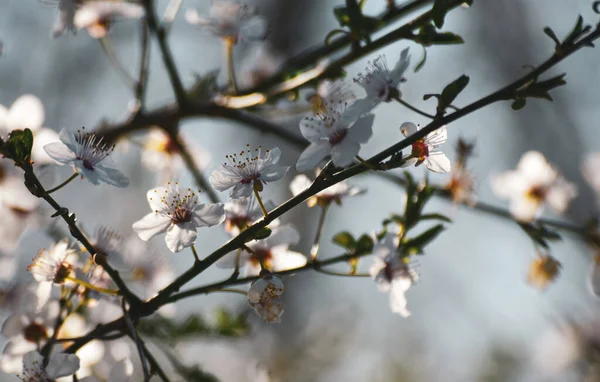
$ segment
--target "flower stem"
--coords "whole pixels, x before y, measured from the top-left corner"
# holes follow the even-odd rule
[[[411,110],[423,116],[431,119],[435,119],[435,116],[434,116],[423,111],[411,105],[397,96],[393,98],[399,103]]]
[[[268,216],[268,213],[263,203],[259,193],[257,189],[255,188],[253,188],[254,193],[256,197],[258,203],[263,213],[265,218],[269,217]]]
[[[200,262],[201,261],[198,255],[194,245],[190,245],[192,246],[190,247],[192,251],[196,262]]]
[[[73,174],[66,180],[62,183],[55,187],[51,189],[46,191],[46,195],[49,195],[54,192],[62,188],[68,184],[73,180],[79,175],[76,171],[74,174]]]
[[[238,94],[238,90],[236,78],[234,62],[233,57],[233,51],[234,41],[230,38],[225,39],[226,53],[226,57],[228,66],[229,84],[230,88],[233,90],[234,94]]]
[[[68,280],[85,287],[85,288],[96,291],[97,292],[116,296],[120,294],[120,290],[102,288],[89,283],[83,280],[81,280],[71,276],[65,278]]]
[[[317,230],[313,244],[311,248],[310,255],[311,260],[314,261],[317,257],[320,245],[320,238],[322,235],[325,220],[329,205],[324,205],[321,210],[321,214],[317,226]]]

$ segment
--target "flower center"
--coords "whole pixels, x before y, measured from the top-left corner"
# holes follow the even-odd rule
[[[334,131],[329,135],[329,141],[331,145],[336,145],[340,143],[346,136],[348,131],[347,129],[342,128]]]
[[[539,185],[537,185],[529,189],[527,193],[527,197],[538,203],[543,201],[545,199],[547,192],[547,188]]]
[[[273,257],[271,251],[267,249],[254,249],[253,251],[254,253],[250,256],[249,260],[254,266],[258,266],[262,263],[266,268],[270,269],[271,267],[272,257]]]
[[[171,218],[174,223],[182,223],[191,221],[192,212],[185,208],[181,207],[177,207],[173,213],[171,217]]]
[[[412,154],[411,152],[412,157],[419,159],[421,161],[425,159],[429,156],[429,148],[427,144],[425,143],[423,139],[422,139],[412,144]]]
[[[61,284],[70,276],[72,268],[70,264],[64,262],[62,263],[61,263],[56,272],[53,282],[57,284]]]
[[[48,333],[44,326],[36,323],[32,323],[25,327],[23,333],[26,340],[33,343],[39,344],[43,340],[48,338]]]

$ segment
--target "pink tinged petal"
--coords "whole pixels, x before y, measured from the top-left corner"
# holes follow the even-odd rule
[[[221,165],[217,170],[213,171],[209,178],[210,183],[216,190],[221,191],[227,190],[235,185],[240,181],[239,177],[235,176],[226,166]]]
[[[349,128],[347,135],[344,140],[349,140],[360,143],[365,143],[371,138],[372,134],[372,127],[374,120],[374,114],[368,114],[360,119]]]
[[[129,184],[129,179],[119,170],[101,165],[96,165],[93,172],[97,174],[98,181],[120,188],[126,188]]]
[[[343,141],[333,147],[331,154],[331,157],[334,165],[338,167],[345,167],[351,164],[360,151],[360,145],[358,142],[345,139]]]
[[[430,145],[430,150],[434,149],[438,147],[446,142],[448,138],[447,130],[446,126],[443,126],[438,129],[434,131],[427,135],[425,142],[429,147]]]
[[[303,172],[314,168],[324,159],[331,153],[332,147],[328,141],[323,140],[318,142],[312,143],[302,152],[297,162],[296,167],[297,171]]]
[[[121,2],[120,3],[109,1],[98,1],[86,3],[77,10],[74,17],[74,25],[79,29],[91,26],[98,23],[101,19],[116,17],[121,17],[130,19],[141,18],[144,14],[144,8],[140,5],[131,3]]]
[[[220,224],[225,220],[225,216],[224,207],[223,203],[212,204],[200,205],[192,214],[192,220],[193,224],[197,227],[208,227]]]
[[[306,139],[310,142],[318,142],[328,137],[328,130],[324,121],[319,119],[311,118],[306,117],[300,121],[300,130],[305,139]]]
[[[44,149],[48,156],[61,165],[69,164],[73,163],[76,159],[76,154],[63,143],[61,142],[54,142],[44,146]]]
[[[168,228],[172,225],[171,219],[167,216],[153,212],[148,214],[138,221],[132,224],[133,229],[143,241],[147,241],[154,236],[162,233],[166,232]]]
[[[272,167],[260,173],[260,180],[264,181],[265,182],[273,182],[278,180],[285,176],[288,171],[290,167],[288,166],[279,166],[275,167]]]
[[[425,160],[425,164],[426,168],[433,172],[438,173],[444,174],[450,172],[451,168],[451,163],[447,156],[441,152],[435,152],[430,154]]]
[[[415,124],[411,122],[405,122],[400,126],[400,130],[402,134],[406,137],[407,137],[414,134],[419,130],[416,124]]]
[[[45,150],[44,147],[48,144],[59,141],[58,133],[51,129],[47,128],[41,128],[35,135],[34,142],[32,150],[32,157],[33,161],[37,164],[49,164],[54,162],[49,156]]]
[[[253,185],[251,184],[247,184],[237,183],[233,188],[230,193],[230,198],[235,199],[247,197],[253,194]]]
[[[274,272],[284,271],[286,270],[299,268],[305,266],[307,263],[307,258],[299,252],[287,251],[279,251],[272,254],[271,264]]]
[[[68,376],[73,374],[79,369],[80,365],[80,360],[76,355],[72,354],[59,353],[51,356],[48,364],[45,369],[48,376],[52,379],[56,379],[62,377]]]
[[[290,189],[293,195],[295,196],[299,194],[307,189],[311,186],[312,182],[306,175],[302,174],[300,174],[295,177],[290,184]]]
[[[197,237],[197,233],[196,228],[190,221],[185,223],[173,224],[167,231],[165,239],[167,246],[171,251],[176,253],[181,251],[185,248],[191,246],[195,241]]]
[[[38,130],[42,125],[44,120],[44,107],[40,100],[36,97],[29,94],[18,97],[9,109],[6,125],[10,131],[18,129],[23,129],[28,128],[34,131]]]

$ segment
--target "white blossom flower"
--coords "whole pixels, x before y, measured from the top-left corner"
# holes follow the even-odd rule
[[[307,264],[307,258],[300,253],[289,250],[289,246],[297,244],[300,240],[300,236],[297,230],[290,225],[282,225],[272,229],[270,236],[262,240],[255,240],[245,244],[251,251],[243,250],[240,252],[232,252],[220,259],[217,263],[218,266],[224,268],[234,268],[237,260],[238,267],[242,268],[246,267],[246,275],[258,275],[261,270],[261,263],[268,271],[275,272],[298,268]]]
[[[43,366],[44,358],[38,351],[31,351],[24,355],[23,360],[23,366],[21,379],[25,382],[52,382],[59,378],[73,375],[80,368],[80,360],[76,355],[63,353],[51,354],[47,366]]]
[[[35,280],[40,283],[45,282],[49,282],[57,284],[63,284],[73,271],[73,266],[68,258],[74,254],[73,250],[68,249],[68,244],[66,240],[64,240],[57,243],[48,250],[44,249],[40,250],[27,269],[32,275]]]
[[[125,358],[111,365],[110,373],[108,377],[104,382],[131,382],[134,369],[133,364],[129,358]],[[94,376],[88,376],[82,379],[79,379],[80,382],[102,382]]]
[[[331,186],[319,192],[307,200],[309,207],[312,207],[316,205],[326,206],[333,202],[340,205],[343,198],[359,195],[365,193],[365,189],[353,186],[344,181],[342,181]],[[290,184],[290,189],[293,195],[296,196],[307,189],[312,185],[312,182],[304,173],[296,176]]]
[[[582,164],[582,172],[586,180],[590,185],[600,200],[600,152],[597,152],[586,155]]]
[[[61,142],[56,142],[45,145],[44,148],[50,157],[60,165],[71,165],[75,170],[92,183],[97,185],[101,182],[121,188],[125,187],[129,184],[129,180],[119,170],[112,168],[109,161],[109,157],[115,146],[106,143],[94,133],[85,133],[84,129],[76,131],[78,133],[71,133],[63,129],[59,134]]]
[[[229,200],[224,206],[225,213],[226,217],[225,222],[225,230],[231,234],[237,236],[237,234],[251,225],[263,217],[263,213],[255,198],[252,194],[250,197]],[[272,201],[268,200],[264,202],[266,210],[273,210],[276,206]],[[269,224],[270,229],[279,225],[279,219],[276,219]]]
[[[367,142],[370,138],[372,134],[372,127],[374,119],[374,115],[370,114],[360,117],[351,114],[346,110],[330,121],[316,118],[304,118],[300,123],[300,129],[302,134],[310,143],[309,147],[302,152],[297,162],[296,167],[297,171],[306,171],[314,168],[326,157],[330,156],[334,165],[338,167],[345,167],[349,165],[359,153],[361,145]]]
[[[565,179],[548,163],[543,154],[536,151],[529,151],[521,157],[516,170],[506,172],[492,179],[492,188],[498,197],[510,199],[509,210],[517,220],[528,222],[533,220],[542,212],[543,206],[547,205],[557,213],[563,213],[567,208],[569,203],[577,194],[576,187]]]
[[[36,96],[30,94],[26,94],[17,98],[9,108],[0,105],[0,137],[4,139],[11,131],[18,130],[30,129],[34,137],[34,141],[32,149],[32,160],[37,164],[49,164],[54,162],[43,149],[45,145],[58,139],[58,134],[53,130],[43,126],[45,115],[43,104]]]
[[[184,165],[175,143],[172,138],[161,129],[156,128],[152,128],[146,135],[142,145],[141,162],[144,167],[151,171],[160,173],[157,183],[165,183],[170,179],[174,179],[178,177],[180,172]],[[205,170],[210,162],[210,154],[206,151],[196,146],[189,144],[185,144],[188,150],[199,170]],[[181,142],[187,142],[186,137],[181,137]]]
[[[198,204],[198,197],[197,193],[188,188],[184,194],[181,193],[177,182],[173,183],[169,182],[166,187],[158,187],[147,192],[148,203],[153,211],[133,224],[133,229],[143,241],[147,241],[154,236],[166,232],[166,245],[173,252],[179,252],[195,243],[197,235],[197,228],[214,226],[223,222],[225,218],[223,203],[207,204]]]
[[[355,101],[356,97],[348,83],[343,80],[337,80],[333,81],[325,80],[319,83],[315,92],[310,94],[307,98],[311,104],[313,112],[316,116],[325,119],[334,117],[337,105],[347,105],[352,103]]]
[[[2,326],[2,333],[8,340],[3,350],[2,356],[0,359],[0,369],[6,373],[18,373],[21,369],[24,355],[29,352],[38,349],[45,344],[48,339],[53,335],[53,328],[59,309],[58,301],[52,300],[39,311],[22,311],[11,314],[4,322]]]
[[[262,191],[263,185],[280,179],[289,171],[289,166],[282,166],[278,165],[281,154],[280,149],[276,147],[270,150],[262,150],[261,145],[252,152],[247,144],[247,149],[237,154],[227,155],[228,163],[224,163],[216,170],[211,175],[209,179],[213,187],[219,191],[223,191],[232,188],[229,196],[233,199],[247,197],[253,193],[253,190]]]
[[[280,322],[280,318],[284,311],[283,305],[280,301],[280,296],[283,294],[284,288],[283,280],[278,276],[264,271],[260,278],[252,283],[248,292],[248,299],[251,306],[260,317],[262,317],[265,322],[274,323]]]
[[[361,114],[369,112],[382,102],[389,102],[395,97],[401,98],[401,93],[398,88],[403,79],[404,73],[409,66],[410,60],[409,49],[407,48],[401,52],[399,60],[393,69],[389,70],[385,56],[379,56],[373,61],[368,63],[365,73],[361,73],[354,78],[354,82],[360,85],[366,91],[366,98],[358,100],[351,106],[354,112]]]
[[[86,28],[90,36],[94,38],[103,38],[107,33],[115,18],[137,19],[144,16],[144,9],[142,5],[129,2],[118,2],[105,0],[107,1],[90,1],[85,3],[76,9],[73,20],[74,26],[79,30]]]
[[[437,148],[446,142],[448,138],[446,125],[430,133],[424,138],[412,144],[412,150],[403,167],[407,167],[413,165],[418,166],[424,162],[426,168],[433,172],[440,173],[448,173],[451,169],[451,163],[447,156],[442,151],[436,151]],[[406,122],[401,125],[400,130],[405,137],[409,137],[419,131],[420,127],[411,122]]]
[[[221,38],[230,40],[234,43],[239,41],[262,40],[266,37],[267,29],[267,25],[266,20],[258,15],[256,8],[246,5],[234,0],[212,0],[210,11],[210,16],[201,16],[196,9],[189,9],[186,14],[186,20],[191,24],[198,25],[205,29],[214,35]]]
[[[418,275],[410,266],[406,260],[408,258],[401,258],[398,252],[398,238],[396,234],[388,233],[384,238],[382,243],[378,243],[374,249],[375,258],[370,270],[371,275],[377,284],[379,290],[390,294],[390,305],[392,312],[396,313],[404,317],[408,317],[411,313],[407,308],[407,301],[405,295],[407,291],[418,279]]]
[[[40,311],[48,301],[50,297],[52,287],[50,283],[31,283],[18,282],[6,285],[3,285],[0,289],[0,308],[6,311],[22,313],[27,311],[34,312]]]

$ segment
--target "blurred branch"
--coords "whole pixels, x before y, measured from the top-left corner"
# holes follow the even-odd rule
[[[137,83],[136,81],[135,94],[135,98],[137,103],[137,107],[139,107],[138,112],[142,110],[143,108],[145,98],[145,94],[148,76],[148,69],[150,54],[150,48],[149,29],[146,23],[142,22],[140,23],[141,29],[141,56]]]

